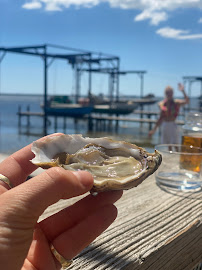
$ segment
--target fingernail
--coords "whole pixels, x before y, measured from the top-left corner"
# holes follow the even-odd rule
[[[73,173],[84,187],[86,188],[87,187],[92,187],[93,185],[93,178],[91,174],[89,172],[85,171],[74,171]]]

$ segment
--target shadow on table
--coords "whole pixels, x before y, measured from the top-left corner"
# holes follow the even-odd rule
[[[75,259],[82,260],[82,264],[84,269],[117,269],[115,270],[124,269],[127,265],[131,264],[135,264],[135,262],[139,265],[138,258],[139,257],[135,258],[133,256],[133,259],[126,258],[126,256],[122,255],[118,252],[107,249],[106,248],[104,249],[98,245],[94,244],[89,245],[85,250]],[[101,267],[101,268],[98,267],[102,266]]]

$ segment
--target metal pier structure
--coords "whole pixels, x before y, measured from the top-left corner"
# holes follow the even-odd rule
[[[159,113],[155,112],[139,110],[133,110],[133,117],[126,116],[123,115],[119,116],[111,115],[97,114],[93,113],[91,114],[77,117],[53,114],[49,116],[53,118],[54,131],[58,133],[58,117],[61,117],[63,122],[63,132],[66,133],[67,125],[67,118],[69,117],[73,118],[76,126],[78,120],[86,121],[87,123],[88,131],[110,131],[108,132],[114,131],[118,132],[119,128],[119,122],[130,123],[139,123],[141,127],[142,123],[143,124],[148,126],[148,131],[152,129],[153,125],[157,122],[157,120]],[[18,114],[18,126],[20,131],[25,124],[28,135],[31,129],[31,117],[44,118],[44,112],[31,112],[29,106],[28,106],[26,111],[22,111],[19,106]],[[179,113],[180,119],[175,122],[180,126],[184,124],[184,113]],[[24,121],[21,120],[24,119]]]
[[[50,44],[45,44],[43,45],[30,46],[10,47],[0,47],[0,65],[7,53],[12,53],[38,57],[42,60],[43,66],[43,130],[43,134],[46,135],[47,133],[48,117],[50,115],[49,111],[48,96],[48,70],[52,63],[57,59],[63,60],[70,64],[72,68],[75,72],[75,94],[76,104],[81,94],[81,76],[82,72],[88,72],[88,97],[92,96],[92,75],[94,72],[99,73],[106,73],[109,77],[109,92],[110,102],[119,100],[119,76],[129,74],[129,73],[136,74],[140,77],[140,97],[143,97],[144,75],[146,71],[131,70],[127,71],[120,71],[120,57],[112,55],[103,53],[99,53],[80,49],[76,49],[71,47],[61,46]],[[60,52],[55,53],[55,51],[59,51]],[[65,53],[60,51],[65,51]],[[32,114],[29,112],[30,116]],[[54,114],[57,116],[57,113]]]
[[[191,97],[191,94],[193,83],[200,83],[200,88],[199,105],[199,109],[201,113],[202,111],[202,77],[200,76],[184,76],[183,79],[185,85],[188,84],[188,96]],[[188,106],[188,110],[190,111],[191,110],[195,110],[195,108],[191,108],[189,104]]]

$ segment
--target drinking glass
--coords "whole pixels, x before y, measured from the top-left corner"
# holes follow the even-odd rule
[[[163,188],[176,190],[194,192],[202,190],[202,148],[195,147],[187,145],[173,144],[162,144],[155,147],[162,155],[162,163],[158,170],[155,173],[156,181],[159,186]]]
[[[202,113],[198,112],[190,112],[186,115],[185,124],[182,128],[183,131],[182,142],[183,145],[193,145],[191,146],[202,148]]]

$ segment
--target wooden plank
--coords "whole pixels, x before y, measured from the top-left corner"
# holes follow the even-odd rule
[[[31,112],[28,111],[24,112],[17,112],[17,115],[22,116],[38,116],[43,117],[44,115],[44,113],[42,112]]]
[[[152,111],[138,110],[134,110],[133,113],[136,114],[141,114],[151,116],[153,115],[156,116],[160,114],[159,110],[158,112],[156,111],[152,112]],[[179,116],[185,116],[185,113],[179,113]]]
[[[130,118],[124,117],[108,116],[97,116],[93,115],[92,114],[91,119],[97,120],[101,120],[106,121],[106,120],[111,121],[118,121],[129,122],[133,122],[150,123],[156,123],[157,121],[156,119],[140,118]],[[182,120],[176,120],[175,122],[179,125],[183,125],[184,123],[184,121]]]
[[[17,115],[26,116],[44,116],[44,113],[42,112],[34,112],[27,111],[23,112],[17,112]],[[134,109],[133,114],[139,114],[147,116],[155,116],[159,115],[159,112],[142,111],[140,110],[135,110]],[[180,113],[179,115],[184,116],[184,113]]]
[[[157,120],[153,119],[139,118],[126,118],[122,117],[108,116],[104,117],[106,116],[92,116],[91,118],[95,120],[108,121],[116,121],[131,122],[139,122],[152,123],[156,123]]]
[[[107,116],[101,116],[93,114],[91,117],[92,120],[103,121],[116,121],[131,122],[148,123],[154,124],[158,121],[156,119],[144,118],[133,118],[125,117]],[[23,117],[24,116],[28,117],[35,116],[43,117],[44,115],[44,113],[36,112],[18,112],[19,117]],[[180,125],[184,125],[184,121],[182,120],[175,120],[176,124]],[[89,117],[87,116],[86,118],[84,115],[83,119],[88,119]]]
[[[70,269],[77,270],[81,269],[90,270],[112,270],[116,269],[133,270],[190,270],[199,263],[202,259],[202,192],[191,194],[183,193],[167,192],[161,189],[156,185],[154,175],[152,175],[140,185],[138,187],[124,192],[123,197],[116,203],[119,213],[115,222],[89,246],[78,256],[74,259],[74,263]],[[75,202],[78,198],[74,198],[67,201],[62,201],[50,207],[43,215],[41,219]]]

